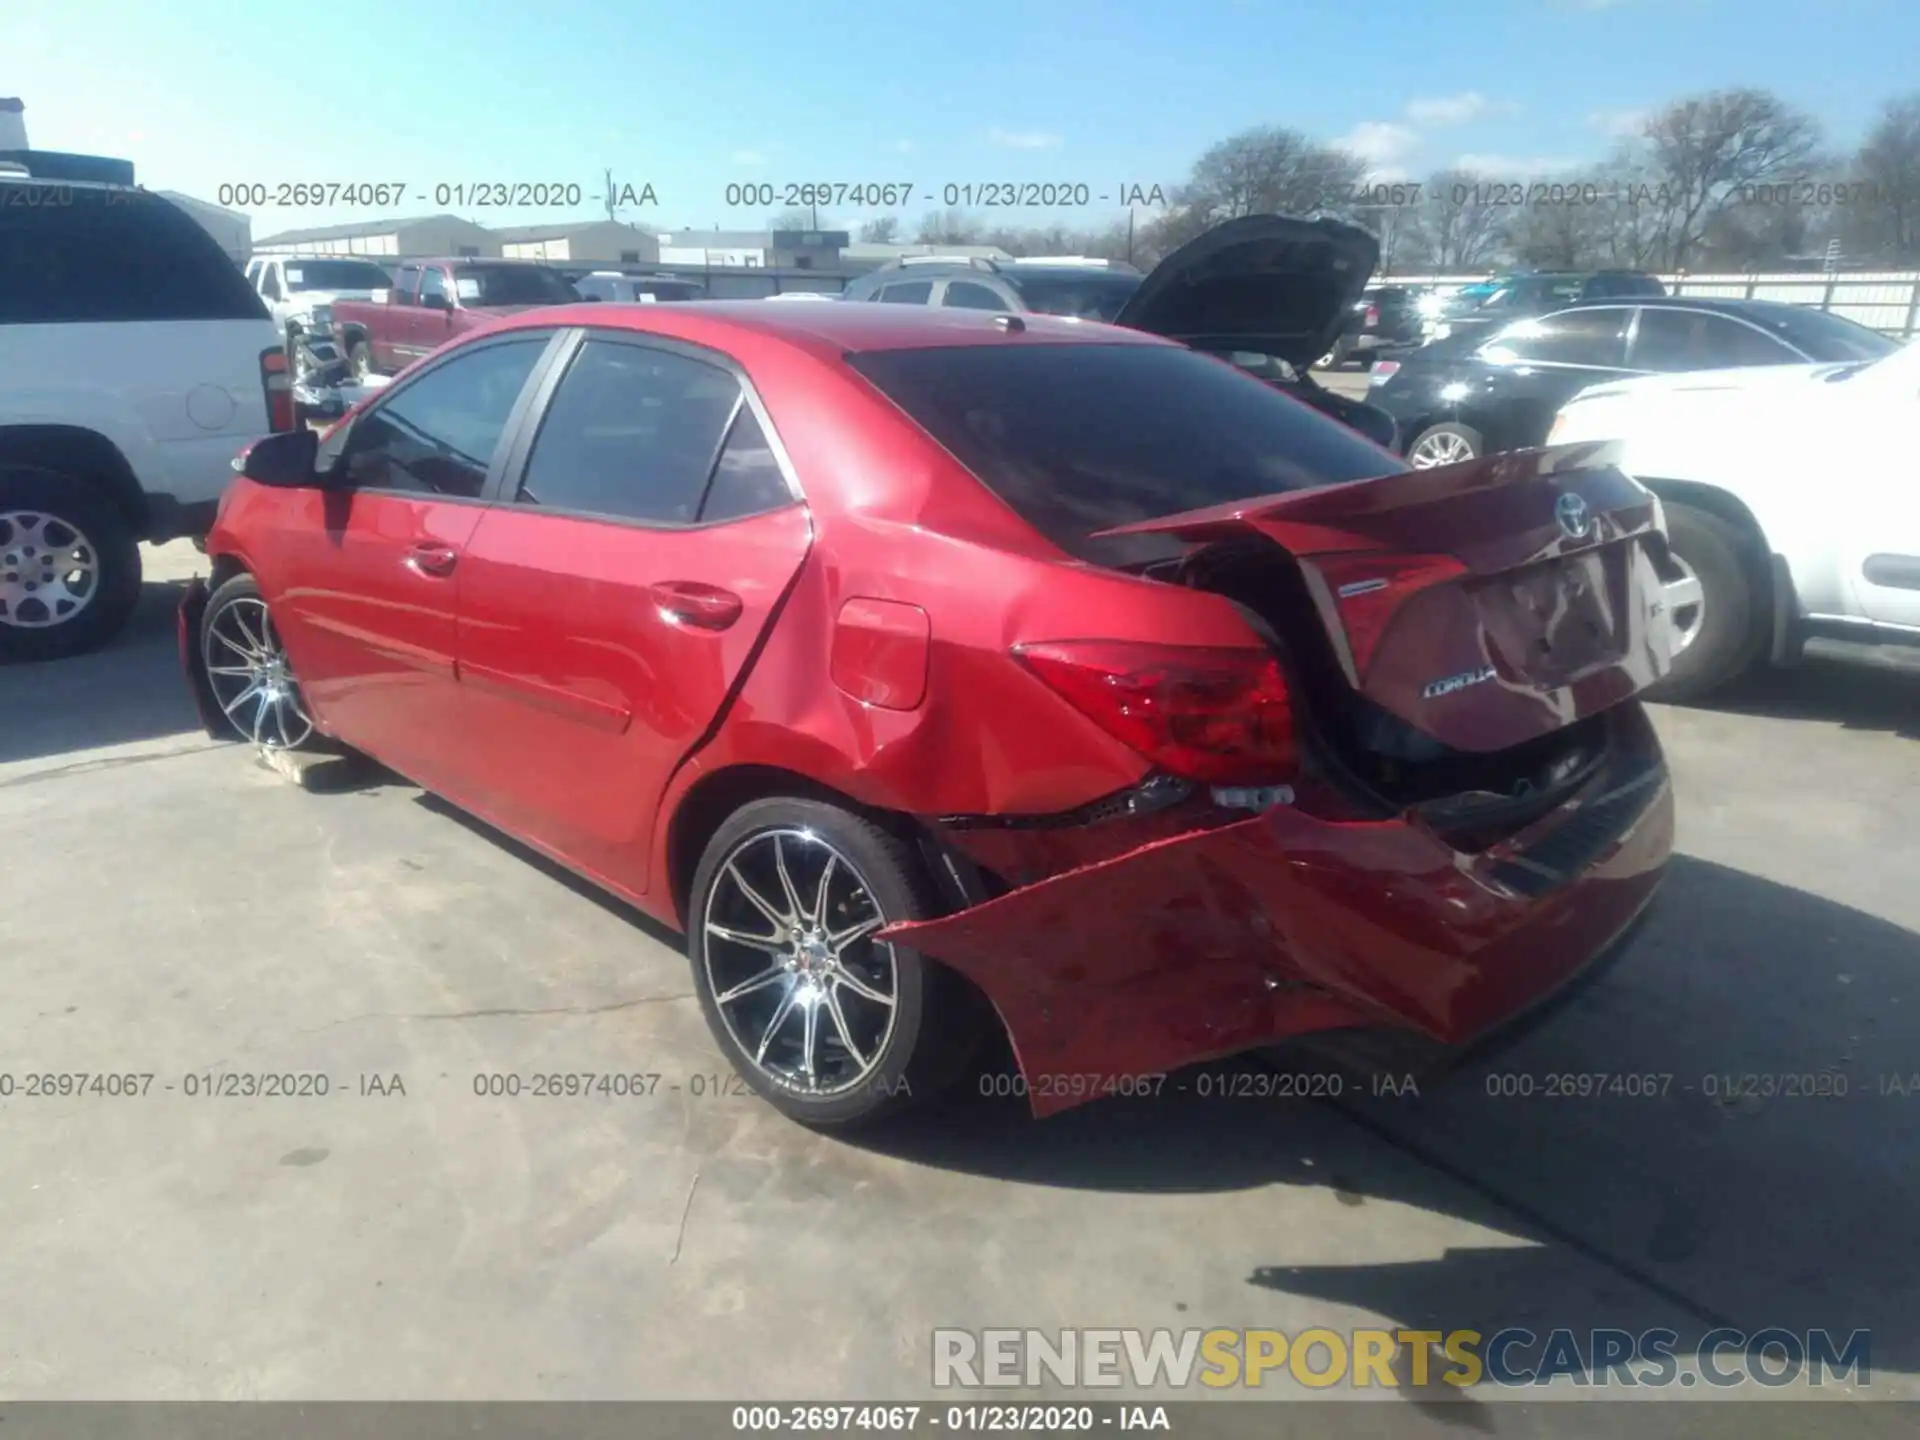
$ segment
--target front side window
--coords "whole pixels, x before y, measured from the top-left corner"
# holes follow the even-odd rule
[[[261,274],[260,289],[261,296],[270,301],[284,298],[278,272],[270,267]]]
[[[582,345],[561,382],[541,424],[515,501],[524,506],[658,524],[691,524],[698,518],[702,494],[741,396],[740,385],[728,370],[671,352],[591,338]]]
[[[384,397],[354,423],[338,461],[343,482],[351,487],[473,499],[481,495],[492,459],[518,398],[548,342],[546,335],[487,345],[449,358]]]
[[[1622,368],[1625,363],[1625,338],[1632,312],[1627,306],[1570,311],[1513,324],[1480,350],[1481,357],[1497,364],[1528,363],[1571,365],[1600,368]]]

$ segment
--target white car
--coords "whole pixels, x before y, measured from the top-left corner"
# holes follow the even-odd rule
[[[1667,603],[1674,628],[1674,665],[1656,698],[1700,697],[1761,661],[1785,665],[1814,652],[1920,669],[1920,467],[1909,442],[1920,413],[1920,341],[1880,360],[1864,363],[1760,367],[1630,379],[1590,387],[1560,409],[1548,444],[1609,441],[1621,444],[1620,465],[1663,501],[1671,550]]]
[[[251,259],[246,270],[247,279],[290,340],[301,335],[329,343],[333,340],[331,307],[336,300],[367,301],[393,284],[387,271],[371,260],[335,256],[270,256]]]
[[[140,542],[204,535],[233,473],[230,462],[250,440],[294,423],[282,335],[239,269],[204,228],[168,201],[143,189],[15,177],[0,178],[0,661],[60,658],[105,643],[130,616],[141,590]]]

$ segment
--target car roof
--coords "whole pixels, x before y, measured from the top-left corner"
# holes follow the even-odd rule
[[[563,326],[626,330],[726,349],[730,340],[769,339],[784,342],[823,358],[837,359],[849,353],[988,344],[1122,344],[1178,347],[1175,342],[1130,329],[1064,317],[1024,315],[1018,331],[1005,323],[1011,317],[976,310],[855,302],[830,305],[776,306],[755,300],[692,301],[664,307],[637,307],[590,302],[547,307],[520,313],[484,332],[495,336],[505,329]]]

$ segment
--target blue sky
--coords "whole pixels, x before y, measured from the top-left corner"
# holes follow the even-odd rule
[[[1283,124],[1360,147],[1386,172],[1419,175],[1467,156],[1504,177],[1524,180],[1602,154],[1632,115],[1683,93],[1744,83],[1770,88],[1821,118],[1835,143],[1851,145],[1886,98],[1920,88],[1920,4],[1913,0],[1438,0],[980,0],[846,4],[833,0],[650,4],[642,0],[334,0],[302,5],[200,0],[7,0],[0,32],[0,94],[22,96],[34,145],[130,157],[143,183],[214,200],[222,183],[402,181],[416,195],[443,183],[561,181],[596,196],[603,170],[656,191],[659,208],[624,216],[644,225],[757,227],[769,211],[725,205],[729,182],[913,182],[919,194],[980,180],[1086,182],[1097,196],[1125,184],[1174,184],[1211,141],[1254,124]],[[255,234],[394,211],[255,209]],[[590,199],[579,210],[465,211],[486,224],[592,217]],[[1103,223],[1120,212],[1100,206],[1082,213],[998,212],[1009,221]],[[402,214],[435,211],[431,200],[393,207]],[[903,209],[907,227],[927,206]]]

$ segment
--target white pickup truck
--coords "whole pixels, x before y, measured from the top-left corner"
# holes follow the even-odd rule
[[[303,336],[312,341],[333,343],[331,307],[336,300],[370,300],[376,292],[383,292],[393,283],[387,270],[371,260],[338,256],[257,256],[248,263],[245,276],[291,342]]]
[[[1619,465],[1662,499],[1672,552],[1667,601],[1676,628],[1674,667],[1659,688],[1659,699],[1703,696],[1759,662],[1790,664],[1806,652],[1920,670],[1920,469],[1907,442],[1920,416],[1920,341],[1870,363],[1774,366],[1647,377],[1604,383],[1582,391],[1559,412],[1548,443],[1615,441],[1622,445]]]

